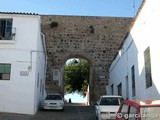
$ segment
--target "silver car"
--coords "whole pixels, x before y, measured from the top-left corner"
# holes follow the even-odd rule
[[[64,108],[64,101],[61,95],[57,93],[51,93],[47,94],[47,95],[43,103],[43,109],[48,109],[63,110]]]
[[[116,118],[116,114],[120,105],[120,104],[123,99],[121,96],[117,96],[111,95],[112,96],[104,95],[102,96],[100,96],[100,97],[96,104],[95,103],[96,118],[99,120],[107,120],[114,119]]]

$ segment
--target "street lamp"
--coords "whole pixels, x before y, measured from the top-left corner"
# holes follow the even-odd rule
[[[79,63],[77,59],[74,59],[74,62],[75,66],[78,66],[78,62]]]

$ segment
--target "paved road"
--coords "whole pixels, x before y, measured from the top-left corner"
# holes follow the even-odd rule
[[[73,106],[66,106],[64,107],[64,111],[54,111],[56,110],[48,111],[40,111],[35,115],[26,115],[14,114],[0,113],[0,120],[96,120],[94,106],[77,106],[71,105]]]

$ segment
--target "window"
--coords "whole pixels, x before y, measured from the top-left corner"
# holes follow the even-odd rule
[[[0,19],[0,40],[11,40],[12,28],[12,19]]]
[[[144,52],[144,58],[145,62],[144,60],[145,64],[145,72],[146,84],[146,88],[150,87],[151,85],[152,87],[152,82],[151,69],[151,65],[150,52],[150,48],[148,47]]]
[[[46,100],[62,100],[62,97],[59,95],[47,95],[46,98]]]
[[[126,77],[126,99],[129,99],[129,87],[128,78],[128,74]]]
[[[132,81],[132,96],[133,98],[136,94],[136,90],[135,86],[136,88],[135,83],[135,71],[134,64],[131,69],[131,73],[132,77],[131,75],[132,79],[131,77]]]
[[[129,106],[127,104],[123,104],[120,112],[122,114],[122,118],[126,119],[125,118],[127,114],[128,116],[128,112]]]
[[[111,93],[113,96],[114,92],[114,85],[112,83],[111,88]]]
[[[37,89],[39,86],[39,74],[38,72],[37,84]]]
[[[108,98],[110,97],[105,97],[101,99],[100,104],[101,105],[113,105],[111,106],[116,105],[114,106],[119,105],[120,105],[120,103],[119,98],[114,97],[116,98],[113,97],[112,99],[112,97]]]
[[[129,116],[128,120],[137,120],[137,115],[136,117],[137,113],[137,109],[134,107],[130,106],[129,112]]]
[[[0,64],[0,80],[10,80],[11,64]]]
[[[117,86],[118,90],[118,95],[122,96],[122,83],[121,83]]]

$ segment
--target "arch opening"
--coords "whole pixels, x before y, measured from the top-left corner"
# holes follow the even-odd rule
[[[64,95],[66,102],[72,103],[83,103],[87,104],[88,102],[87,103],[89,96],[88,97],[89,89],[89,65],[87,60],[79,58],[71,58],[67,60],[65,65],[64,68]]]
[[[63,67],[62,70],[63,71],[62,74],[63,78],[62,82],[63,88],[62,86],[63,90],[62,90],[64,94],[65,92],[65,87],[64,89],[65,83],[65,76],[64,78],[65,72],[65,66],[67,61],[71,59],[72,60],[77,60],[79,62],[78,64],[80,63],[80,59],[81,60],[87,61],[88,67],[88,77],[87,75],[88,79],[88,82],[86,91],[83,92],[85,92],[84,96],[85,94],[85,101],[86,105],[93,105],[95,100],[94,100],[93,96],[94,98],[94,91],[93,82],[95,78],[94,75],[95,75],[94,72],[95,71],[94,68],[94,61],[90,58],[89,57],[82,54],[76,54],[78,53],[74,54],[72,54],[74,53],[70,54],[64,58],[61,62],[61,66]],[[75,67],[79,67],[77,66],[75,65]],[[73,64],[75,64],[74,62]],[[85,87],[86,89],[86,86]]]

